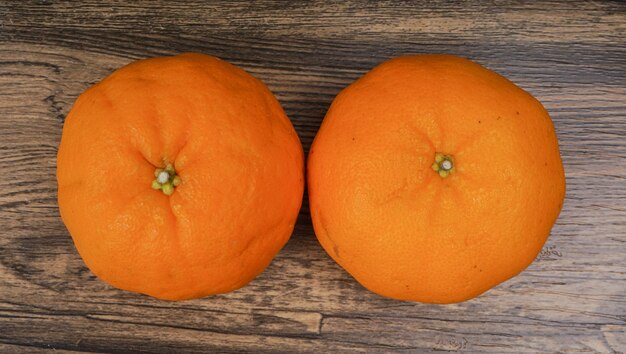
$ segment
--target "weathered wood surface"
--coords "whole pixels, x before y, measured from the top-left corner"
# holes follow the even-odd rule
[[[317,2],[257,2],[253,3],[88,1],[81,4],[51,1],[0,1],[0,352],[32,352],[48,348],[76,351],[139,351],[160,352],[271,351],[336,352],[347,351],[590,352],[609,353],[626,352],[626,6],[623,2],[481,2],[339,2],[332,4]],[[55,157],[64,119],[78,93],[130,60],[197,50],[231,61],[264,80],[277,95],[308,149],[326,110],[337,91],[384,59],[407,53],[444,52],[466,56],[506,76],[541,100],[553,117],[561,145],[568,187],[563,211],[542,254],[525,272],[474,300],[462,304],[439,306],[388,300],[365,290],[326,256],[314,237],[306,203],[292,239],[266,271],[246,287],[230,294],[183,302],[166,302],[114,289],[96,279],[82,263],[62,222],[56,204]]]

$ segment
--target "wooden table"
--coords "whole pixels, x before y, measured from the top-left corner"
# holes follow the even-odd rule
[[[583,352],[626,353],[626,3],[593,1],[547,1],[524,4],[502,1],[489,5],[482,2],[383,2],[306,2],[204,3],[91,1],[78,4],[56,1],[0,2],[0,352],[33,352],[48,348],[76,351],[145,351],[172,352],[275,351],[328,353],[354,351]],[[525,272],[474,300],[454,305],[440,306],[389,300],[365,290],[325,254],[314,237],[306,199],[293,237],[269,268],[249,285],[233,293],[185,302],[168,302],[114,289],[99,280],[84,266],[60,218],[56,200],[55,159],[64,119],[78,94],[119,67],[135,59],[188,51],[208,53],[235,63],[265,81],[280,100],[308,150],[328,106],[342,88],[385,59],[407,53],[450,53],[468,57],[502,74],[541,100],[552,115],[558,134],[567,177],[567,196],[562,213],[541,255]]]

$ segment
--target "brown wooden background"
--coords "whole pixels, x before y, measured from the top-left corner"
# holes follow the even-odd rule
[[[449,351],[626,353],[626,3],[617,1],[464,2],[268,2],[167,2],[88,1],[81,3],[53,1],[0,1],[0,352],[35,351],[48,348],[76,351],[216,352],[233,351],[341,352],[346,351],[406,352]],[[266,82],[278,97],[295,126],[307,151],[334,94],[379,62],[396,55],[414,53],[450,53],[465,56],[503,74],[540,99],[552,115],[560,141],[568,185],[564,209],[543,252],[526,272],[474,300],[457,305],[439,306],[389,300],[366,291],[326,255],[313,236],[306,200],[292,239],[264,274],[242,289],[229,294],[184,302],[165,302],[111,288],[94,277],[82,263],[59,216],[56,200],[55,157],[64,118],[79,93],[118,67],[136,59],[198,50],[236,63]]]

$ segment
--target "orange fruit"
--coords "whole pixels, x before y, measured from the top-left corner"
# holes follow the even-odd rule
[[[536,99],[503,77],[469,60],[447,55],[417,55],[397,58],[383,63],[343,90],[333,102],[312,145],[308,160],[308,184],[311,214],[316,235],[327,253],[369,290],[391,298],[432,303],[449,303],[467,300],[516,275],[531,263],[541,249],[560,211],[565,191],[565,179],[555,131],[548,113]]]
[[[58,199],[61,215],[83,260],[96,275],[113,286],[163,299],[180,300],[227,292],[243,286],[264,270],[291,235],[301,203],[304,184],[303,153],[297,134],[276,99],[263,83],[241,69],[217,58],[199,54],[186,54],[177,56],[141,60],[121,68],[80,95],[65,122],[57,159]]]

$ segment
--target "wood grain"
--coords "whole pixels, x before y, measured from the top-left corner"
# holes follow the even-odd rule
[[[626,5],[620,1],[461,2],[253,2],[164,2],[88,1],[80,3],[55,1],[0,2],[0,284],[0,352],[35,352],[51,348],[70,351],[203,352],[350,352],[354,351],[397,352],[459,351],[474,352],[626,352]],[[111,288],[95,278],[83,264],[59,216],[56,200],[55,158],[64,118],[78,94],[118,67],[136,59],[196,50],[236,63],[266,82],[278,97],[297,130],[307,150],[333,97],[346,85],[383,60],[401,54],[442,52],[466,56],[504,75],[542,101],[555,121],[567,177],[567,195],[563,210],[541,255],[525,272],[476,299],[461,304],[442,306],[388,300],[365,290],[327,256],[314,238],[306,201],[291,241],[263,274],[246,287],[229,294],[182,302],[165,302]]]

